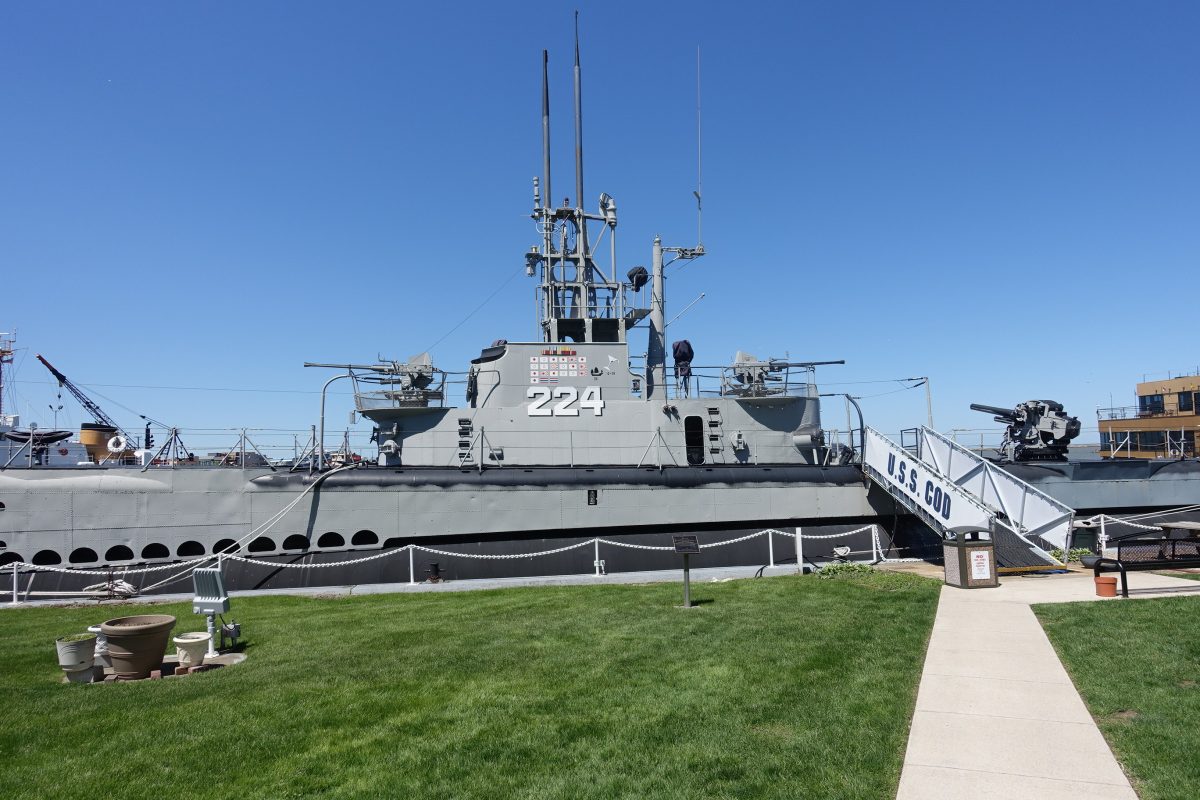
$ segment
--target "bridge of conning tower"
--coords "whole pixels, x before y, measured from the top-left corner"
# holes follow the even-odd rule
[[[548,52],[543,50],[542,131],[543,137],[543,186],[536,176],[533,180],[534,219],[541,235],[541,243],[532,247],[525,255],[527,276],[540,276],[537,292],[538,322],[544,342],[625,342],[628,330],[650,313],[644,304],[635,301],[649,278],[645,268],[635,268],[628,273],[628,284],[617,278],[615,237],[617,224],[617,209],[614,199],[604,192],[599,196],[598,213],[590,214],[584,210],[581,90],[581,72],[577,33],[574,72],[575,106],[575,164],[576,180],[574,205],[569,197],[556,207],[551,187]],[[609,255],[607,269],[598,265],[595,255],[607,235]],[[588,221],[602,224],[594,244],[589,236]]]
[[[532,247],[526,255],[526,275],[541,277],[536,292],[539,325],[544,342],[626,342],[628,331],[650,313],[639,299],[648,274],[642,267],[631,270],[629,283],[617,279],[615,252],[616,202],[605,193],[600,196],[600,214],[593,215],[567,205],[557,208],[541,205],[540,191],[535,177],[535,209],[533,215],[542,234],[542,245]],[[598,266],[588,238],[588,220],[604,223],[596,244],[608,236],[611,253],[607,267]]]
[[[998,563],[1008,567],[1060,565],[1046,550],[1055,547],[1066,549],[1075,511],[967,449],[926,427],[915,430],[915,443],[902,447],[870,427],[866,428],[863,468],[868,477],[892,496],[898,503],[919,517],[946,539],[971,531],[988,531],[995,545]]]

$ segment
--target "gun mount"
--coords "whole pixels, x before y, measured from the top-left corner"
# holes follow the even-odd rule
[[[1016,462],[1033,461],[1066,461],[1069,444],[1082,431],[1078,418],[1068,415],[1060,403],[1048,400],[1030,400],[1018,404],[1011,409],[972,403],[970,409],[994,415],[995,421],[1003,423],[1007,426],[1000,449],[1001,456]]]

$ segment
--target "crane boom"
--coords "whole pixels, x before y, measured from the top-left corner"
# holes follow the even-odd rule
[[[131,437],[94,402],[73,383],[42,356],[38,353],[37,358],[52,374],[58,380],[59,384],[67,389],[94,418],[96,422],[114,428],[124,435],[127,441],[134,441]]]

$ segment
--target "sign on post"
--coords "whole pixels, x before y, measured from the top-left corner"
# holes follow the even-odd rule
[[[675,552],[679,554],[700,554],[700,548],[697,535],[673,535],[672,538]]]
[[[691,608],[690,595],[690,580],[689,555],[701,553],[697,535],[673,535],[672,540],[675,551],[683,556],[684,597],[683,608]]]

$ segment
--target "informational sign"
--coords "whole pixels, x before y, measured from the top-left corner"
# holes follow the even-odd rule
[[[869,427],[866,432],[865,463],[877,475],[914,507],[928,514],[944,528],[957,532],[972,530],[989,530],[991,521],[989,512],[974,502],[964,490],[917,459],[913,454],[893,443]]]
[[[990,550],[980,549],[969,552],[971,577],[972,580],[988,580],[991,576],[992,572],[991,567],[991,554]]]
[[[672,538],[675,552],[679,554],[700,554],[700,548],[697,535],[673,535]]]

